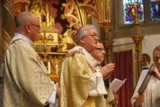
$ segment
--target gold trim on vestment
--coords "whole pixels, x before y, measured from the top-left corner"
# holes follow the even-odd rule
[[[72,55],[72,57],[76,54],[83,54],[83,55],[85,54],[81,51],[77,50],[77,51],[72,52],[65,54],[67,55],[63,58],[62,62],[65,58],[71,57]],[[96,71],[89,63],[88,60],[87,62],[89,67],[94,74]]]

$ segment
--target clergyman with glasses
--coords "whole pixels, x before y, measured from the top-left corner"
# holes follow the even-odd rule
[[[105,78],[109,75],[105,68],[103,69],[99,72],[95,69],[89,61],[93,58],[91,54],[95,49],[96,49],[99,37],[98,33],[95,26],[93,25],[86,25],[82,27],[81,27],[77,30],[76,37],[76,46],[69,50],[62,61],[60,71],[60,77],[59,84],[62,91],[62,95],[60,99],[60,107],[106,107],[105,100],[99,99],[98,98],[107,94],[107,92],[105,89],[103,78]],[[95,99],[97,98],[98,100]]]
[[[100,40],[97,44],[97,46],[95,50],[93,51],[91,55],[95,58],[93,59],[91,59],[90,62],[94,68],[98,71],[101,71],[101,69],[105,69],[106,71],[107,73],[108,71],[108,76],[105,78],[104,79],[105,87],[107,91],[107,95],[98,98],[101,99],[99,98],[104,99],[105,97],[106,103],[106,107],[116,107],[118,102],[118,96],[117,94],[112,92],[112,90],[110,86],[109,78],[114,70],[115,64],[113,63],[103,64],[106,62],[104,62],[106,51],[105,53],[105,49],[102,42]]]
[[[29,12],[23,12],[18,15],[18,16],[15,23],[16,24],[15,29],[16,32],[14,37],[12,39],[7,49],[5,54],[4,61],[1,66],[0,77],[0,107],[43,107],[49,103],[52,107],[56,107],[56,98],[59,98],[61,95],[61,91],[47,75],[47,70],[36,51],[31,46],[35,40],[37,40],[40,33],[40,24],[39,20],[37,16]]]
[[[155,68],[154,69],[152,72],[153,75],[150,80],[148,84],[146,89],[142,95],[137,95],[136,97],[132,97],[131,101],[132,105],[132,107],[159,107],[160,105],[160,93],[159,89],[160,85],[160,46],[156,46],[153,51],[153,60]]]

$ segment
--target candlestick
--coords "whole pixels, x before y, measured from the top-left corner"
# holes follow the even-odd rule
[[[49,61],[48,63],[48,74],[52,73],[51,72],[51,66]]]

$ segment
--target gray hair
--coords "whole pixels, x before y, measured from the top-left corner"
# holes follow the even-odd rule
[[[76,39],[76,43],[77,45],[79,41],[82,36],[86,36],[88,28],[89,29],[95,29],[97,28],[93,25],[87,25],[83,26],[80,30],[81,31],[77,31]]]
[[[15,21],[16,28],[20,27],[25,26],[25,24],[33,19],[36,15],[33,14],[29,12],[23,12],[19,14]]]

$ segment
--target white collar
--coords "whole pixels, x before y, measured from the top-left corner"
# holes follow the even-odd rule
[[[79,50],[83,52],[84,53],[87,60],[93,67],[97,67],[95,66],[100,65],[100,62],[95,59],[86,49],[78,45],[75,46],[75,47],[70,50],[67,51],[69,52],[73,52],[77,50]]]
[[[29,38],[24,35],[20,33],[15,33],[15,35],[12,39],[11,42],[17,39],[23,39],[24,40],[31,45],[34,43],[29,39]]]

